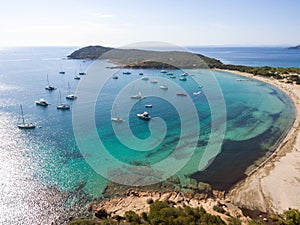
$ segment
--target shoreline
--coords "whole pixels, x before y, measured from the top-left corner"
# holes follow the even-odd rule
[[[295,110],[295,118],[291,127],[278,142],[278,146],[275,145],[275,150],[270,156],[263,158],[262,162],[248,173],[246,178],[242,180],[234,186],[231,189],[226,197],[239,206],[251,209],[257,209],[264,212],[270,212],[281,213],[289,208],[296,208],[300,209],[300,182],[300,153],[298,149],[300,149],[300,114],[300,107],[299,103],[300,95],[300,88],[298,85],[283,83],[276,79],[259,76],[244,72],[231,70],[213,69],[216,71],[228,72],[255,79],[272,85],[278,88],[286,94],[293,102]]]

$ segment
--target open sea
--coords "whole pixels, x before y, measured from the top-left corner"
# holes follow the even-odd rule
[[[158,70],[125,70],[132,74],[124,75],[124,70],[107,68],[113,65],[106,61],[96,62],[88,60],[67,60],[66,56],[78,48],[71,47],[17,47],[0,49],[0,220],[0,224],[41,224],[62,223],[72,216],[80,216],[88,203],[95,199],[100,199],[109,180],[125,182],[141,182],[135,177],[124,180],[125,165],[129,165],[136,169],[142,166],[146,171],[137,170],[145,175],[147,168],[166,160],[162,167],[172,170],[182,179],[194,178],[198,181],[210,183],[216,189],[227,190],[245,177],[245,171],[260,159],[271,152],[291,126],[295,117],[294,106],[288,97],[274,86],[231,73],[200,70],[172,71],[174,78]],[[300,67],[300,51],[272,48],[202,48],[192,47],[192,51],[220,59],[225,63],[261,66]],[[36,123],[37,127],[32,130],[19,130],[16,125],[20,122],[20,104],[22,104],[26,121]],[[60,101],[59,91],[63,101],[71,105],[70,111],[62,111],[55,109]],[[140,119],[136,115],[147,110],[152,118],[148,121]],[[37,106],[34,101],[41,98],[45,99],[51,104],[46,107]],[[49,82],[58,89],[50,92],[44,89],[47,84],[47,73]],[[71,92],[76,93],[78,99],[71,101],[64,99]],[[154,180],[168,178],[161,174],[151,174]],[[189,74],[186,81],[180,81],[179,78],[184,71]],[[87,74],[75,81],[74,76],[84,70]],[[97,150],[101,159],[97,165],[93,164]],[[124,121],[120,123],[111,121],[111,117],[121,117]],[[142,99],[129,98],[141,91]],[[111,77],[102,81],[104,75],[118,76],[118,80]],[[177,96],[176,93],[186,93],[188,96]],[[147,76],[150,80],[141,80],[142,76]],[[167,85],[168,89],[161,89],[160,85]],[[145,108],[145,104],[152,104],[152,108]],[[92,89],[99,88],[100,82],[104,86],[100,89]],[[66,74],[58,74],[61,69]],[[104,147],[109,154],[102,152]],[[179,148],[175,155],[171,153]],[[184,163],[179,169],[176,167]]]

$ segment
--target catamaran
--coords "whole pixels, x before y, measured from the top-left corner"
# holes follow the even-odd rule
[[[59,92],[59,95],[60,103],[57,107],[57,109],[62,110],[69,110],[70,108],[70,106],[68,104],[64,103],[62,103],[61,94],[60,90]]]
[[[75,94],[71,93],[70,92],[70,85],[68,81],[68,89],[69,93],[66,97],[66,99],[70,100],[74,100],[78,98],[77,97]]]

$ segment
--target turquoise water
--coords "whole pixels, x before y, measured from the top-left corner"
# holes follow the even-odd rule
[[[267,84],[251,79],[242,82],[237,81],[241,76],[223,72],[213,72],[221,88],[223,96],[212,95],[208,99],[208,93],[217,93],[212,87],[209,71],[203,70],[186,71],[196,76],[188,76],[186,82],[179,81],[178,78],[182,71],[172,71],[178,77],[174,80],[156,70],[130,70],[132,75],[123,75],[122,71],[105,68],[111,64],[102,61],[103,67],[99,72],[99,76],[108,72],[119,76],[119,80],[109,79],[93,104],[95,108],[94,118],[97,133],[112,156],[129,165],[152,165],[168,158],[181,140],[183,144],[182,155],[178,154],[173,157],[174,165],[186,156],[192,140],[197,138],[197,147],[192,158],[179,173],[209,183],[218,188],[227,189],[242,178],[246,169],[253,164],[255,160],[265,155],[274,144],[291,125],[294,117],[294,108],[288,97],[276,88]],[[90,71],[93,61],[71,60],[62,59],[75,48],[9,48],[0,50],[0,160],[1,187],[0,206],[0,224],[17,224],[48,223],[56,220],[67,212],[67,216],[82,210],[85,203],[100,196],[108,181],[95,172],[85,160],[93,156],[83,154],[74,135],[73,125],[75,107],[88,102],[81,102],[79,89],[77,101],[69,102],[71,111],[58,111],[55,106],[59,101],[58,90],[47,92],[44,88],[46,84],[46,74],[49,74],[50,83],[57,87],[64,97],[68,92],[68,81],[73,92],[88,78],[89,73],[79,81],[73,79],[74,75],[82,70]],[[137,118],[136,114],[145,111],[145,106],[150,102],[154,107],[147,110],[153,118],[152,125],[158,124],[160,129],[166,127],[165,136],[149,151],[140,151],[129,149],[115,134],[114,126],[125,132],[124,123],[112,125],[111,116],[119,116],[129,123],[132,133],[138,138],[145,140],[151,136],[151,130],[148,122]],[[202,165],[203,171],[199,172],[199,163],[212,133],[218,134],[218,128],[212,131],[211,105],[208,100],[217,102],[224,98],[226,109],[217,108],[216,119],[226,115],[226,134],[218,156],[208,164]],[[37,123],[39,127],[34,130],[20,130],[15,127],[19,119],[19,103],[22,103],[26,120]],[[97,143],[90,135],[89,128],[80,120],[75,123],[82,123],[86,148],[92,152]],[[120,96],[129,101],[120,101],[112,111],[113,102],[126,85],[130,85],[134,81],[138,82]],[[191,101],[199,117],[182,117],[175,106],[180,105],[188,115],[193,112]],[[176,96],[171,87],[171,83],[175,83],[190,96],[184,97]],[[46,108],[35,106],[34,101],[43,97],[52,104]],[[148,97],[139,101],[130,99],[129,96],[140,92]],[[181,118],[189,128],[181,137]],[[140,71],[148,76],[150,80],[141,82]],[[134,105],[128,114],[123,112],[129,103]],[[201,126],[197,137],[189,131]],[[160,84],[168,84],[169,90],[159,89]],[[174,105],[167,101],[168,96],[173,96]],[[58,74],[60,67],[66,71],[65,75]],[[151,79],[159,79],[157,84],[150,83]],[[111,170],[111,176],[115,176],[117,171]],[[201,83],[201,89],[194,79]],[[195,118],[200,124],[194,124]],[[192,94],[201,91],[199,95]]]

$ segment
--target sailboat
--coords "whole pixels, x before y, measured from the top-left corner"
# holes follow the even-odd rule
[[[82,72],[79,72],[79,75],[86,75],[86,73],[82,71],[82,68],[80,64],[80,71]]]
[[[57,89],[55,87],[49,84],[48,73],[47,76],[47,87],[46,85],[45,89],[51,91]]]
[[[116,112],[114,116],[114,117],[111,118],[111,121],[121,123],[124,121],[122,118],[116,116]]]
[[[60,103],[57,107],[57,109],[64,110],[69,110],[70,108],[70,106],[68,104],[64,103],[62,103],[61,94],[61,93],[59,90]]]
[[[75,94],[71,94],[70,91],[70,85],[68,81],[68,87],[69,93],[66,97],[66,99],[70,100],[74,100],[78,98],[77,97]]]
[[[131,96],[131,99],[141,99],[142,97],[141,92],[137,92],[139,93],[136,95]]]
[[[21,103],[20,106],[20,110],[22,119],[22,123],[20,123],[17,125],[19,129],[33,129],[37,126],[35,124],[31,123],[26,123],[24,117],[23,109]]]
[[[60,65],[60,70],[59,74],[65,74],[65,71],[62,70],[62,65]]]

